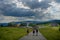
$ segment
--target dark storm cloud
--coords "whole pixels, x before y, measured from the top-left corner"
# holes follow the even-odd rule
[[[38,17],[38,14],[41,14],[39,15],[40,18],[40,15],[42,15],[41,18],[44,16],[42,14],[44,13],[41,12],[41,13],[38,13],[39,12],[35,13],[35,12],[31,11],[31,9],[33,10],[33,9],[36,9],[36,8],[46,9],[51,6],[48,3],[50,3],[51,1],[47,1],[47,0],[41,1],[41,2],[38,2],[38,0],[18,0],[19,2],[22,2],[24,4],[24,6],[27,6],[30,7],[31,9],[17,8],[17,7],[15,3],[12,3],[12,0],[0,0],[0,10],[4,12],[2,13],[4,16],[17,16],[17,17],[26,16],[28,17],[28,16],[36,16],[36,13]],[[28,10],[28,11],[27,10]],[[1,13],[0,14],[1,14]],[[38,13],[38,14],[37,14]]]
[[[17,16],[17,17],[21,16],[19,17],[24,16],[33,16],[35,14],[33,12],[27,9],[20,8],[16,8],[16,4],[14,3],[8,3],[8,1],[5,2],[4,0],[0,0],[0,10],[4,12],[3,14],[2,12],[3,15],[8,16]],[[7,2],[7,3],[6,4],[6,2]],[[27,10],[28,10],[28,11],[27,12]]]
[[[29,16],[27,17],[32,16],[35,14],[31,11],[27,11],[23,9],[16,9],[12,11],[7,10],[9,11],[5,11],[5,14],[3,15],[10,16],[15,16],[20,17]]]
[[[31,9],[40,8],[45,9],[49,7],[51,5],[47,4],[51,2],[50,0],[49,1],[47,0],[43,0],[40,2],[37,0],[19,0],[23,2],[24,5],[25,3],[25,5],[30,7]]]
[[[60,0],[54,0],[58,3],[60,3]]]

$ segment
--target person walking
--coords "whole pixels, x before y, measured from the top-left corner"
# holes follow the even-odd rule
[[[35,33],[37,37],[38,35],[38,26],[35,25],[33,28],[33,36]]]
[[[35,33],[35,32],[34,28],[33,31],[33,37]]]
[[[38,29],[36,29],[36,36],[38,36]]]
[[[29,32],[29,28],[27,28],[27,35]]]

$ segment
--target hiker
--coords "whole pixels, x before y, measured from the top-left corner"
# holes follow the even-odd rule
[[[27,27],[27,35],[29,33],[29,29]]]
[[[38,29],[36,29],[36,36],[38,36]]]
[[[35,26],[36,37],[37,35],[38,37],[38,26]]]
[[[33,36],[35,33],[37,37],[38,33],[38,26],[35,25],[33,28]]]
[[[34,28],[33,31],[33,37],[35,33],[35,32]]]

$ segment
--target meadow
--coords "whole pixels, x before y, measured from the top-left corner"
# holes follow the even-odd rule
[[[26,35],[27,33],[26,32],[26,28],[18,28],[14,27],[16,28],[12,27],[0,27],[0,40],[17,40]]]
[[[41,28],[39,29],[43,36],[48,40],[60,40],[60,34],[59,27],[49,27],[45,28]]]
[[[0,40],[17,40],[26,35],[27,35],[26,30],[26,28],[22,28],[12,27],[0,27]],[[59,27],[47,27],[43,28],[40,28],[39,30],[44,37],[48,40],[60,40],[60,34]],[[33,30],[29,29],[31,33],[31,31]]]

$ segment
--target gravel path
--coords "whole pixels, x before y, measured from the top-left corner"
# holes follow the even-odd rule
[[[32,32],[30,33],[26,36],[25,36],[18,40],[48,40],[39,32],[38,31],[38,36],[34,35],[34,37]]]

